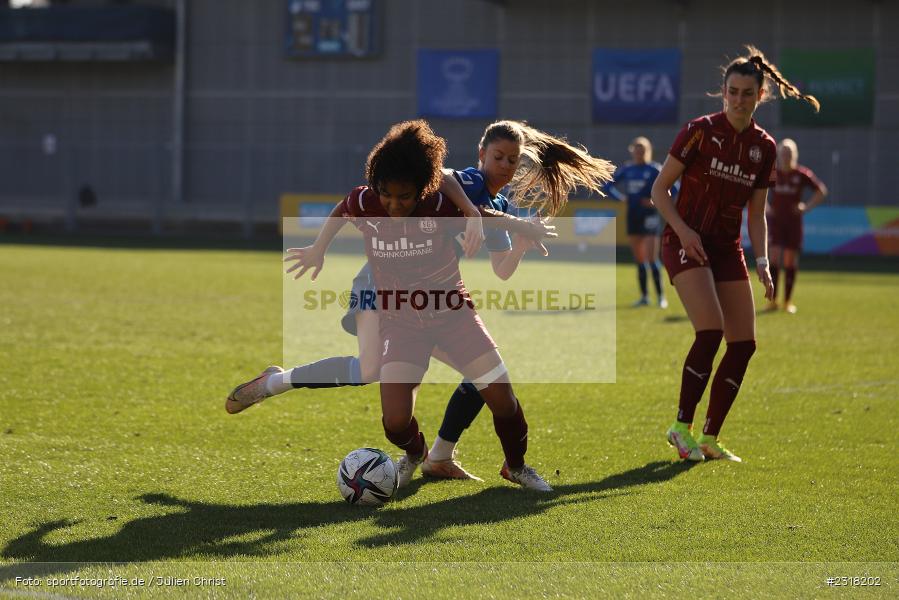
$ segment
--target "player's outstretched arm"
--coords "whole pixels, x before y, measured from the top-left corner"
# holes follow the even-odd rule
[[[463,250],[466,257],[473,257],[477,253],[485,239],[481,214],[465,193],[461,186],[454,176],[452,170],[444,169],[442,182],[440,186],[439,191],[450,199],[466,218],[466,230],[464,236]]]
[[[478,207],[484,219],[485,226],[489,228],[504,229],[513,235],[517,234],[537,243],[543,255],[548,257],[548,251],[540,241],[546,238],[558,238],[555,226],[542,219],[524,219],[490,208]]]
[[[772,277],[769,270],[767,254],[767,241],[768,237],[766,216],[767,188],[755,189],[748,204],[748,220],[747,225],[750,239],[756,259],[756,268],[759,279],[765,288],[765,299],[774,300],[774,286]]]
[[[555,226],[549,224],[544,219],[537,220],[525,219],[490,208],[477,207],[484,218],[484,224],[486,228],[504,229],[511,233],[516,233],[536,241],[546,238],[554,238],[558,237]]]
[[[491,252],[490,256],[493,270],[496,276],[505,281],[509,279],[516,271],[525,253],[529,250],[535,248],[540,248],[544,256],[548,256],[548,251],[543,244],[519,234],[512,235],[512,246],[509,250],[498,252]]]
[[[311,278],[313,282],[323,267],[325,253],[336,235],[346,222],[341,213],[341,204],[335,205],[315,241],[311,246],[300,248],[288,248],[283,262],[295,262],[285,271],[289,273],[297,271],[293,279],[301,278],[305,272],[312,268]]]

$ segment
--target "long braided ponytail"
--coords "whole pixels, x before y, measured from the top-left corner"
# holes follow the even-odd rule
[[[772,80],[777,87],[782,97],[793,97],[807,102],[812,105],[817,113],[820,109],[820,103],[814,96],[810,95],[802,94],[799,89],[788,81],[780,72],[776,65],[767,61],[763,54],[757,49],[752,46],[747,46],[750,55],[748,60],[767,74],[768,78]]]
[[[762,98],[763,102],[771,97],[769,81],[776,86],[781,96],[785,98],[791,97],[808,102],[818,113],[820,109],[820,103],[814,96],[804,94],[784,77],[776,66],[765,58],[764,54],[757,48],[751,45],[745,45],[746,55],[738,57],[722,68],[723,74],[723,81],[726,83],[729,76],[733,73],[754,77],[758,83],[760,89],[766,92]],[[721,95],[720,92],[712,95]]]

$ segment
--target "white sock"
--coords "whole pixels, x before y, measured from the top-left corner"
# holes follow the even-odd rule
[[[265,385],[267,392],[272,395],[280,394],[293,389],[290,376],[292,369],[288,369],[282,373],[275,373],[267,377]]]
[[[437,435],[429,451],[429,459],[433,461],[442,461],[451,459],[453,451],[456,445],[456,442],[451,442],[443,439],[438,435]]]

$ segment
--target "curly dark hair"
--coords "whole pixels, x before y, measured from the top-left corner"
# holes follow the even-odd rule
[[[386,135],[374,146],[367,159],[365,170],[365,176],[371,189],[377,192],[382,184],[389,182],[411,182],[419,192],[420,198],[437,191],[442,181],[442,170],[446,154],[446,143],[443,138],[435,134],[426,121],[422,120],[400,122],[392,127]]]

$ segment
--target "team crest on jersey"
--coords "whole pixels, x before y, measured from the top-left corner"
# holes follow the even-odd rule
[[[752,146],[749,150],[749,157],[751,161],[758,164],[761,160],[762,155],[761,150],[759,146]]]
[[[434,233],[437,229],[437,222],[434,218],[428,217],[424,217],[419,220],[419,227],[422,232],[428,234]]]

